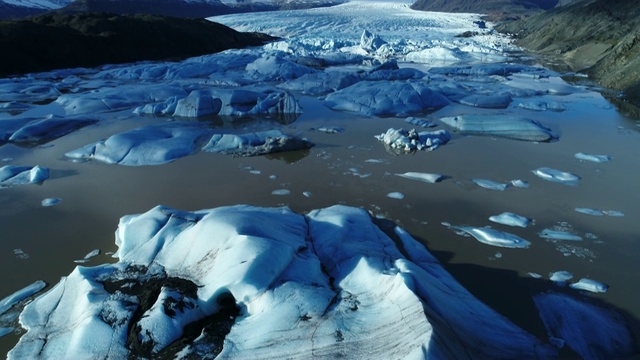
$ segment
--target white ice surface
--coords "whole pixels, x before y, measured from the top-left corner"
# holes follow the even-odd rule
[[[568,185],[576,185],[580,179],[580,177],[574,174],[546,167],[542,167],[532,171],[534,174],[543,179],[549,181],[556,182]]]
[[[539,233],[539,237],[551,240],[577,241],[581,241],[582,237],[579,236],[568,231],[550,229],[546,228]]]
[[[480,242],[485,244],[498,247],[513,248],[528,248],[531,243],[528,241],[516,235],[509,233],[485,227],[459,226],[448,226],[453,230],[462,232],[472,236]]]
[[[509,185],[506,183],[500,183],[492,180],[475,178],[471,181],[475,183],[475,184],[479,186],[487,189],[499,191],[503,191],[507,189]]]
[[[410,130],[389,128],[386,133],[375,136],[378,140],[382,142],[395,153],[409,153],[421,150],[435,150],[440,146],[445,144],[451,139],[451,135],[445,130],[440,130],[429,132],[416,132],[415,129]]]
[[[567,271],[558,271],[551,273],[549,277],[551,281],[552,281],[560,285],[564,286],[568,280],[572,280],[573,276],[574,275]]]
[[[579,159],[580,160],[593,162],[600,163],[608,162],[611,160],[611,156],[606,155],[586,154],[581,152],[575,154],[575,158]]]
[[[458,357],[487,358],[499,353],[508,358],[552,357],[555,351],[481,303],[459,285],[426,249],[402,229],[396,227],[395,232],[410,258],[405,258],[392,239],[379,229],[365,210],[340,206],[311,211],[306,217],[284,208],[265,209],[246,206],[233,206],[195,212],[184,212],[159,206],[143,214],[122,217],[116,235],[118,263],[89,268],[78,267],[49,291],[29,304],[20,316],[20,322],[28,331],[9,354],[10,360],[40,355],[49,358],[90,358],[95,357],[126,358],[129,352],[124,345],[129,325],[140,326],[141,336],[156,352],[181,335],[184,325],[217,312],[219,297],[229,293],[243,310],[226,336],[219,358],[296,358],[348,356],[353,359],[387,358]],[[119,279],[134,263],[142,273],[130,280],[142,284],[163,274],[198,284],[195,299],[176,289],[164,288],[135,324],[129,324],[139,303],[136,297],[107,291],[100,282]],[[162,308],[169,298],[182,301],[185,306],[171,317]],[[198,347],[184,346],[179,353],[188,354]],[[190,353],[197,357],[205,354]]]
[[[407,172],[400,174],[394,174],[396,175],[405,178],[418,181],[429,183],[436,183],[441,181],[447,177],[440,174],[429,173],[415,172]]]
[[[575,289],[579,290],[583,290],[595,293],[605,293],[608,289],[609,286],[599,281],[586,278],[581,278],[578,282],[570,284],[569,287]]]
[[[505,225],[512,226],[516,226],[520,227],[525,228],[531,223],[532,219],[510,212],[504,212],[497,215],[490,216],[488,220]]]

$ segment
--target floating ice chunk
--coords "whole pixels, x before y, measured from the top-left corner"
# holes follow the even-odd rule
[[[34,119],[15,131],[8,139],[9,142],[18,143],[45,143],[84,127],[97,122],[95,119],[81,118],[71,118],[51,115],[41,119]]]
[[[509,184],[503,183],[499,183],[491,180],[475,178],[476,179],[472,179],[472,182],[479,186],[487,189],[499,191],[503,191],[507,189],[508,185]]]
[[[110,164],[115,164],[131,166],[158,165],[168,163],[196,152],[199,144],[213,132],[205,124],[186,122],[174,122],[149,125],[114,135],[109,138],[73,151],[66,153],[66,157],[73,160],[86,160],[93,159]]]
[[[422,82],[366,81],[362,81],[348,87],[330,94],[325,99],[325,105],[334,110],[355,112],[367,115],[383,116],[388,115],[420,113],[427,110],[441,108],[450,102],[440,93],[431,89]]]
[[[207,152],[227,154],[237,156],[256,156],[272,153],[299,150],[307,149],[313,146],[309,141],[282,133],[280,130],[271,130],[269,131],[241,134],[214,134],[206,145],[203,146],[202,150]]]
[[[603,214],[613,217],[623,217],[625,216],[623,212],[615,210],[602,210]]]
[[[575,158],[576,158],[580,160],[593,162],[600,163],[607,162],[611,160],[611,157],[607,155],[599,155],[587,154],[580,152],[575,154]]]
[[[98,256],[100,254],[100,250],[99,249],[95,249],[91,251],[84,256],[83,259],[78,260],[74,260],[74,262],[79,263],[86,263],[91,259],[94,257]]]
[[[529,183],[526,181],[518,179],[514,179],[516,180],[511,180],[511,184],[515,187],[520,188],[527,188],[529,187]]]
[[[581,359],[624,359],[636,357],[638,353],[636,340],[623,316],[611,308],[599,306],[565,294],[549,293],[534,295],[533,299],[543,322],[550,336],[564,341],[567,346],[577,353]]]
[[[534,174],[543,179],[549,181],[556,182],[568,185],[576,185],[580,179],[580,177],[574,174],[567,172],[565,172],[550,168],[546,167],[542,167],[532,171]]]
[[[464,105],[482,108],[499,109],[506,109],[512,101],[511,96],[507,94],[497,95],[473,95],[460,99],[459,102]]]
[[[574,210],[577,212],[584,214],[595,216],[603,216],[604,214],[601,210],[589,208],[575,208]]]
[[[290,194],[290,190],[286,189],[276,189],[278,190],[273,190],[271,194],[273,195],[280,196],[285,196]]]
[[[455,226],[449,226],[452,230],[457,230],[470,235],[477,239],[479,242],[493,246],[508,248],[529,248],[530,242],[521,238],[516,235],[485,227]]]
[[[0,168],[0,188],[4,188],[17,185],[34,184],[43,182],[49,178],[49,169],[44,167],[36,166],[31,167],[27,166],[6,165]]]
[[[461,115],[463,116],[446,117],[440,118],[440,121],[453,128],[457,131],[463,134],[493,136],[526,141],[538,141],[542,142],[557,139],[557,135],[536,121],[510,115]]]
[[[522,103],[518,103],[518,107],[529,110],[538,111],[544,111],[549,110],[559,112],[566,110],[566,108],[563,104],[556,102],[552,102],[548,103],[544,101],[535,100]]]
[[[59,198],[47,198],[42,200],[41,205],[44,207],[48,207],[56,205],[56,204],[60,203],[61,199]]]
[[[251,77],[259,81],[269,82],[276,81],[283,81],[297,78],[303,75],[316,72],[317,70],[289,61],[279,56],[265,54],[265,55],[246,65],[246,71]]]
[[[531,277],[535,279],[538,279],[542,278],[542,275],[538,273],[532,272],[528,272],[527,274]]]
[[[219,99],[214,99],[211,94],[203,91],[196,91],[191,92],[187,97],[177,101],[176,107],[173,116],[195,118],[219,114],[222,106],[222,101]]]
[[[399,192],[391,192],[386,195],[386,196],[393,199],[397,199],[400,200],[404,198],[406,196],[403,193]]]
[[[322,132],[330,134],[335,134],[344,132],[344,129],[340,127],[334,126],[321,126],[316,129],[316,131]]]
[[[34,295],[39,292],[46,287],[46,282],[39,280],[17,291],[1,300],[0,301],[0,315],[3,315],[15,305],[20,302]]]
[[[572,241],[581,241],[582,237],[579,236],[567,231],[549,229],[545,228],[539,233],[539,237],[551,240]]]
[[[557,284],[557,285],[564,286],[568,280],[572,279],[574,275],[567,271],[557,271],[550,274],[550,280]]]
[[[411,172],[407,172],[400,174],[395,174],[395,175],[409,179],[414,180],[420,181],[428,183],[436,183],[448,178],[444,175],[431,173]]]
[[[429,121],[429,120],[412,117],[405,118],[405,122],[425,128],[427,128],[436,127],[438,124],[434,122]]]
[[[375,136],[379,141],[383,142],[388,149],[395,153],[410,153],[419,150],[435,150],[441,145],[445,144],[451,139],[451,135],[445,130],[441,130],[430,132],[416,132],[415,129],[409,130],[389,128],[386,133]]]
[[[303,196],[307,197],[308,198],[312,196],[312,193],[308,191],[304,191],[306,192],[303,192]]]
[[[505,225],[512,226],[516,226],[520,227],[525,228],[531,223],[532,219],[510,212],[504,212],[498,215],[489,216],[489,220],[491,221]]]
[[[595,293],[605,293],[608,289],[609,286],[601,282],[594,280],[586,278],[581,278],[578,282],[570,284],[569,287],[575,289],[579,290],[583,290]]]

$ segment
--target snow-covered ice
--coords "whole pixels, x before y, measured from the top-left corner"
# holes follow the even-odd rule
[[[406,172],[401,174],[399,173],[395,175],[405,178],[418,181],[429,183],[436,183],[441,181],[447,178],[447,176],[439,174],[432,173],[412,172]]]
[[[541,142],[554,140],[559,137],[552,131],[535,120],[510,115],[500,114],[494,114],[492,115],[464,115],[440,118],[439,120],[462,134],[492,136],[527,141],[536,141]]]
[[[569,287],[575,289],[579,290],[583,290],[595,293],[605,293],[608,289],[609,286],[599,281],[586,278],[582,278],[577,282],[573,283],[569,285]]]
[[[38,356],[58,359],[70,353],[79,358],[104,357],[113,358],[167,356],[178,353],[192,357],[210,356],[256,358],[280,357],[295,358],[348,356],[356,359],[429,357],[456,358],[463,356],[484,358],[499,354],[511,358],[554,357],[555,350],[519,328],[475,298],[457,283],[425,248],[401,228],[394,230],[410,258],[405,257],[365,210],[338,206],[312,211],[306,216],[296,214],[285,208],[225,207],[194,212],[185,212],[159,206],[145,213],[121,218],[116,237],[118,263],[92,267],[78,267],[50,290],[26,306],[19,319],[27,331],[9,354],[10,359]],[[213,321],[225,322],[229,327],[215,343],[206,325]],[[181,337],[186,330],[196,335],[195,339],[171,349],[165,347]]]
[[[516,235],[486,227],[458,226],[447,226],[453,230],[462,232],[472,236],[477,240],[482,243],[493,246],[509,248],[528,248],[531,243],[528,241]]]
[[[542,167],[532,171],[534,174],[543,179],[549,181],[556,182],[568,185],[576,185],[580,179],[579,176],[571,173],[558,170],[547,167]]]
[[[504,212],[497,215],[490,216],[488,220],[505,225],[512,226],[516,226],[520,227],[525,228],[532,222],[532,219],[510,212]]]

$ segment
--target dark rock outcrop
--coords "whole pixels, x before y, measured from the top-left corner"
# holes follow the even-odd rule
[[[640,8],[636,0],[583,0],[569,5],[556,8],[546,12],[517,21],[505,23],[498,26],[498,30],[514,34],[517,44],[523,47],[560,60],[568,66],[570,70],[583,72],[603,86],[624,92],[624,97],[636,105],[640,104]]]
[[[228,49],[260,45],[274,38],[263,34],[238,32],[221,24],[213,23],[203,19],[187,19],[164,17],[152,15],[128,15],[124,16],[94,13],[70,14],[47,14],[16,21],[5,21],[0,23],[0,46],[3,50],[3,54],[0,58],[0,76],[75,67],[91,67],[106,64],[133,62],[143,60],[177,59],[217,52]]]

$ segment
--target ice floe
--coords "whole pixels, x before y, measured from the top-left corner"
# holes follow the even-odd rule
[[[286,189],[276,189],[271,192],[272,195],[281,196],[291,195],[290,194],[290,190]]]
[[[427,250],[401,228],[394,230],[410,258],[405,257],[365,210],[341,206],[312,211],[306,216],[296,214],[285,208],[264,209],[247,206],[234,206],[194,212],[185,212],[159,206],[143,214],[126,216],[121,219],[116,235],[118,263],[92,267],[78,267],[50,290],[26,306],[19,319],[26,332],[8,355],[10,359],[34,357],[60,358],[70,353],[79,358],[103,357],[112,358],[174,356],[200,357],[207,356],[258,358],[280,357],[295,358],[348,356],[355,359],[436,357],[455,358],[462,356],[485,358],[498,354],[510,358],[554,357],[555,350],[519,328],[472,296],[453,279]]]
[[[410,153],[420,150],[435,150],[441,145],[445,144],[451,139],[451,135],[445,130],[441,130],[430,132],[418,132],[413,129],[409,130],[401,129],[397,129],[389,128],[386,133],[375,136],[379,141],[384,143],[388,150],[395,154]]]
[[[399,192],[391,192],[386,195],[386,196],[393,199],[397,199],[399,200],[404,199],[405,195],[403,193]]]
[[[570,241],[581,241],[582,237],[573,233],[569,231],[561,230],[556,230],[546,228],[539,232],[539,237],[551,240]]]
[[[0,315],[4,314],[14,306],[20,302],[36,294],[46,287],[46,282],[39,280],[17,291],[1,300],[0,301]]]
[[[432,173],[412,172],[400,173],[394,175],[413,180],[429,183],[436,183],[441,181],[447,178],[447,176],[439,174]]]
[[[42,182],[49,178],[49,168],[37,166],[28,166],[6,165],[0,168],[0,188],[4,188],[19,185],[43,183]]]
[[[91,259],[99,255],[100,254],[100,250],[98,249],[94,249],[85,255],[82,259],[74,260],[75,263],[82,264],[86,263]]]
[[[492,136],[527,141],[537,141],[541,142],[554,140],[559,137],[552,131],[535,120],[509,115],[460,115],[462,116],[445,117],[438,119],[442,122],[463,134]]]
[[[359,113],[366,115],[386,116],[391,115],[405,115],[440,108],[450,103],[443,95],[427,86],[422,82],[388,81],[362,81],[348,87],[330,94],[325,99],[325,105],[334,110],[347,111]]]
[[[88,160],[93,159],[110,164],[116,164],[129,166],[158,165],[168,163],[191,154],[198,150],[199,146],[211,136],[212,132],[205,124],[186,122],[168,122],[145,126],[114,135],[106,139],[66,153],[65,157],[72,160]]]
[[[549,181],[561,183],[567,185],[576,185],[580,179],[580,177],[574,174],[546,167],[542,167],[532,171],[534,174],[543,179]]]
[[[609,286],[599,281],[586,278],[582,278],[577,282],[573,283],[569,285],[569,287],[578,290],[582,290],[591,292],[596,293],[605,293],[608,289]]]
[[[50,207],[56,205],[61,202],[61,199],[59,198],[46,198],[41,201],[41,205],[44,207]]]
[[[510,212],[504,212],[497,215],[490,216],[488,220],[505,225],[511,226],[515,226],[525,228],[532,222],[532,219]]]
[[[486,227],[458,226],[453,226],[446,224],[444,225],[453,230],[462,232],[472,236],[477,240],[482,243],[493,246],[509,248],[528,248],[531,243],[528,241],[516,235]]]
[[[515,187],[520,188],[527,188],[529,187],[529,183],[526,181],[518,179],[514,179],[509,182]]]
[[[209,141],[202,148],[203,151],[214,153],[219,153],[237,156],[254,156],[272,153],[308,149],[314,145],[310,142],[301,138],[285,134],[278,130],[272,130],[268,131],[242,134],[216,134],[212,135]]]
[[[458,100],[459,103],[470,106],[482,108],[497,109],[506,109],[512,101],[511,95],[506,94],[486,95],[475,94],[475,95],[468,96]]]
[[[471,181],[475,183],[475,184],[479,186],[487,189],[499,191],[503,191],[507,189],[509,185],[506,183],[501,183],[491,180],[485,179],[475,178]]]
[[[552,111],[559,112],[566,110],[566,108],[563,104],[556,102],[549,102],[538,100],[532,100],[527,102],[519,103],[518,107],[529,110],[538,111],[544,111],[548,110]]]
[[[587,154],[580,152],[575,154],[575,158],[579,159],[580,160],[593,162],[600,163],[609,162],[611,159],[611,157],[607,155],[603,155]]]
[[[621,314],[609,308],[601,306],[564,294],[552,293],[535,294],[534,301],[543,322],[550,336],[560,340],[584,359],[616,359],[631,358],[637,355],[637,348],[636,341],[630,331],[628,325]]]
[[[574,275],[567,271],[558,271],[551,273],[549,277],[551,281],[555,283],[560,286],[564,286],[568,280],[572,280],[573,276]]]

